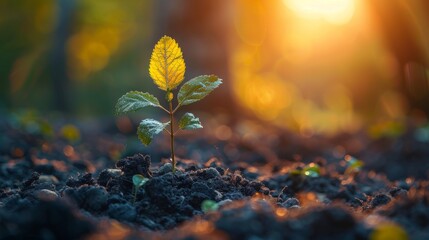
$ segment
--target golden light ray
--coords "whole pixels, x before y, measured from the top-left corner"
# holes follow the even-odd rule
[[[314,19],[323,19],[330,23],[334,24],[341,25],[345,24],[349,22],[353,16],[355,11],[355,4],[354,0],[283,0],[286,6],[292,10],[298,15],[305,18]]]

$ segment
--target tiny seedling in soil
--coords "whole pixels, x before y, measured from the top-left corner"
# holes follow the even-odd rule
[[[135,174],[137,175],[133,175],[132,180],[134,187],[134,194],[133,203],[135,203],[136,199],[137,192],[141,186],[142,187],[149,179],[144,177],[144,176],[140,174]]]
[[[165,131],[170,135],[170,141],[172,168],[174,173],[176,169],[176,163],[174,151],[174,136],[180,130],[189,130],[202,128],[200,120],[191,113],[185,113],[179,121],[177,130],[175,128],[174,115],[179,108],[201,100],[221,84],[222,80],[214,75],[204,75],[193,78],[182,85],[177,95],[177,105],[173,108],[173,102],[174,96],[173,92],[181,83],[184,79],[185,69],[185,64],[180,47],[175,40],[167,36],[163,36],[155,46],[150,60],[149,69],[149,73],[155,84],[162,90],[166,92],[165,98],[168,103],[168,107],[163,107],[156,97],[146,92],[135,91],[131,91],[120,97],[116,105],[116,113],[119,114],[134,112],[148,106],[157,107],[163,110],[169,114],[170,121],[163,123],[153,119],[145,119],[140,122],[137,132],[138,137],[144,145],[149,145],[155,135]],[[166,127],[169,126],[169,131]]]
[[[360,171],[364,164],[363,161],[360,160],[356,158],[349,155],[347,155],[345,156],[345,160],[347,163],[347,167],[344,174],[347,175],[351,175],[356,174]]]
[[[212,211],[216,211],[219,207],[218,203],[212,200],[204,200],[201,204],[201,210],[205,213]]]
[[[301,169],[295,169],[291,171],[291,174],[295,176],[316,177],[319,177],[320,175],[320,168],[318,164],[312,163],[308,164],[308,165]]]

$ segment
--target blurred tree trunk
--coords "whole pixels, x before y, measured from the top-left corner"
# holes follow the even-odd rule
[[[398,61],[403,70],[401,80],[396,86],[400,89],[407,98],[412,108],[416,108],[424,111],[429,115],[429,73],[425,73],[429,67],[429,57],[424,45],[428,45],[429,33],[416,31],[420,26],[425,26],[429,19],[427,15],[427,9],[429,9],[429,2],[424,0],[418,0],[414,1],[390,1],[387,9],[384,1],[376,1],[370,2],[373,8],[376,16],[381,25],[382,32],[391,51],[395,53]],[[414,8],[414,12],[406,11]],[[421,41],[426,41],[425,44],[421,44]]]
[[[52,51],[51,66],[51,76],[53,96],[53,105],[56,110],[64,112],[70,111],[70,81],[67,72],[67,63],[66,46],[67,40],[70,34],[70,30],[74,9],[75,11],[75,0],[57,0],[57,7],[58,11],[57,18],[57,23],[54,35]]]

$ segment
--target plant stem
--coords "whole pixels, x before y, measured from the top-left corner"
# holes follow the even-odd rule
[[[175,173],[176,169],[176,164],[174,152],[174,119],[173,115],[174,113],[172,103],[172,101],[169,101],[169,105],[170,125],[170,142],[171,150],[172,168],[172,172]]]
[[[135,204],[137,192],[137,187],[134,186],[133,188],[134,192],[133,205]]]

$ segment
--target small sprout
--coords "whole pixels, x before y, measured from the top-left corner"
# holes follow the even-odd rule
[[[134,187],[134,194],[133,203],[135,203],[136,199],[137,192],[139,188],[143,186],[149,179],[144,177],[144,176],[140,174],[135,174],[137,175],[133,175],[132,180]]]
[[[201,204],[201,210],[205,213],[212,211],[216,211],[219,207],[218,203],[212,200],[204,200]]]
[[[310,164],[306,166],[303,170],[304,175],[308,177],[319,177],[320,175],[320,169],[319,165],[318,165],[314,163],[310,163]]]
[[[291,175],[296,177],[300,176],[307,177],[319,177],[320,175],[320,169],[319,165],[314,163],[311,163],[309,164],[303,168],[298,168],[291,171],[290,172]]]
[[[149,106],[153,107],[157,107],[168,113],[170,121],[163,123],[153,119],[143,119],[139,125],[137,132],[138,137],[144,145],[149,145],[155,135],[165,131],[170,135],[170,141],[171,157],[174,173],[176,169],[176,163],[174,151],[174,137],[177,132],[181,130],[189,130],[202,128],[200,120],[191,113],[185,113],[178,123],[178,127],[175,127],[174,114],[180,107],[196,102],[204,98],[222,83],[221,79],[214,75],[204,75],[193,78],[182,85],[177,94],[177,105],[173,108],[174,95],[172,91],[176,89],[183,81],[186,67],[181,49],[175,40],[169,36],[164,36],[158,41],[153,50],[149,66],[149,73],[155,84],[162,90],[166,92],[165,99],[168,103],[168,107],[163,107],[155,96],[145,92],[131,91],[119,98],[116,105],[116,114],[122,114],[137,111]]]
[[[349,155],[346,155],[345,158],[344,158],[347,163],[347,167],[345,171],[345,173],[346,175],[358,173],[360,171],[364,164],[363,161],[360,160],[356,158]]]
[[[133,176],[132,180],[135,187],[139,188],[143,186],[149,179],[144,177],[144,176],[140,174],[137,174]]]

